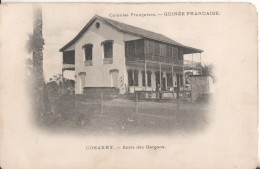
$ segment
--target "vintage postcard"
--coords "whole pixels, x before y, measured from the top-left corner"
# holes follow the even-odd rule
[[[207,169],[254,169],[257,164],[257,112],[258,108],[257,67],[257,13],[255,7],[249,3],[42,3],[0,4],[0,67],[1,71],[0,80],[0,166],[4,169],[13,169],[26,168],[31,169],[56,168],[69,169],[73,168],[104,169],[173,169]]]

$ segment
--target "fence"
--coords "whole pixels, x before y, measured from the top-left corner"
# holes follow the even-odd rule
[[[181,99],[191,99],[191,90],[177,90],[173,91],[135,91],[135,95],[138,95],[138,99],[141,100],[147,100],[145,101],[154,100],[160,101],[169,100],[173,100],[178,98]]]
[[[178,115],[181,114],[182,106],[184,99],[186,102],[189,100],[189,96],[188,91],[161,92],[143,92],[139,91],[134,93],[134,97],[130,100],[128,97],[124,98],[119,97],[115,99],[107,96],[106,92],[102,91],[98,93],[97,92],[95,97],[91,97],[86,95],[64,95],[56,99],[56,112],[60,114],[65,119],[69,119],[73,121],[80,125],[85,124],[101,126],[117,126],[117,128],[123,127],[124,128],[126,124],[129,128],[136,126],[156,126],[157,124],[164,125],[172,125],[177,123],[178,119]],[[155,98],[148,97],[155,94]],[[173,97],[168,97],[171,95]]]

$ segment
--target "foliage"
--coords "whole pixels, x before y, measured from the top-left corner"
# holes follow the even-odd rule
[[[190,75],[192,75],[192,72],[189,71],[185,73],[185,84],[190,84],[191,82]]]
[[[44,82],[43,69],[43,59],[44,39],[42,35],[42,12],[40,8],[35,8],[34,10],[33,23],[33,34],[29,34],[29,39],[27,42],[26,46],[25,46],[28,53],[32,53],[32,59],[27,59],[27,63],[26,61],[29,76],[30,80],[29,84],[32,104],[35,112],[38,113],[35,115],[42,115],[47,112],[49,111],[49,103],[47,90],[46,86]]]
[[[202,75],[205,76],[209,76],[213,79],[214,83],[216,79],[215,78],[214,69],[214,65],[212,64],[204,64],[202,67]]]
[[[54,82],[52,81],[57,82],[55,83],[59,86],[63,86],[65,88],[70,87],[74,87],[75,83],[75,81],[70,79],[65,78],[61,75],[63,74],[56,74],[58,75],[55,75],[51,78],[50,79],[49,78],[50,82]]]
[[[33,49],[39,49],[43,50],[44,49],[43,45],[45,45],[44,39],[41,37],[39,37],[34,34],[28,34],[29,39],[27,41],[26,45],[26,49],[28,53],[32,53],[33,51]]]

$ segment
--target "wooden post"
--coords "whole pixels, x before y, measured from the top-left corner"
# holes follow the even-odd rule
[[[134,83],[133,82],[134,89],[134,93],[135,91],[135,80],[134,69],[132,72],[132,79]]]
[[[202,70],[201,57],[201,52],[200,54],[200,61],[201,71],[200,75],[202,75]]]
[[[135,92],[135,102],[136,114],[138,114],[138,92]]]
[[[103,98],[104,100],[103,91],[101,91],[101,113],[103,116],[104,110],[104,103]]]
[[[64,88],[63,90],[64,86],[64,70],[62,68],[62,78],[61,89],[61,93],[64,94]]]
[[[160,80],[159,78],[160,82],[160,90],[159,90],[160,92],[162,88],[161,75],[161,63],[159,64],[160,66],[160,70],[159,74],[160,72],[159,76]]]
[[[192,66],[191,64],[192,70],[192,76],[193,74],[193,53],[192,56]]]
[[[73,98],[73,109],[75,109],[75,108],[76,100],[75,102],[76,92],[75,90],[76,86],[76,76],[77,78],[76,74],[74,77],[75,77],[74,89]]]
[[[183,90],[182,97],[184,97],[184,94],[185,90],[184,92],[185,88],[185,70],[183,65]]]
[[[73,110],[75,110],[75,106],[76,102],[75,98],[75,94],[73,94]]]
[[[145,62],[145,94],[147,90],[147,69],[146,60]]]
[[[174,100],[174,78],[173,71],[174,73],[173,68],[173,64],[172,67],[172,86],[173,98]]]
[[[177,92],[177,115],[178,117],[179,109],[179,89]]]
[[[139,126],[140,125],[140,121],[139,110],[138,100],[139,94],[140,93],[136,92],[136,97],[135,102],[136,112],[135,117],[137,118],[135,118],[137,123],[135,123]]]

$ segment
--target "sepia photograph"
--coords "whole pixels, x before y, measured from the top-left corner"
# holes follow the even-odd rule
[[[0,167],[5,168],[139,168],[178,168],[182,169],[195,168],[255,168],[257,163],[257,15],[255,7],[248,3],[44,3],[10,4],[0,5],[1,51],[1,100],[0,127]],[[18,154],[17,163],[13,164],[14,154]]]
[[[42,71],[44,56],[44,43],[34,46],[38,42],[33,42],[34,38],[28,41],[33,53],[32,59],[28,59],[32,73],[38,73],[34,82],[41,81],[40,76],[44,86],[40,92],[38,84],[34,84],[37,92],[32,97],[33,99],[42,95],[45,104],[40,104],[36,101],[35,105],[41,106],[38,120],[38,124],[51,130],[64,128],[66,131],[71,129],[96,134],[103,132],[107,134],[112,133],[142,134],[149,133],[159,133],[164,134],[168,132],[201,130],[208,124],[207,113],[213,107],[212,102],[214,90],[214,67],[212,63],[202,63],[202,56],[203,50],[181,44],[164,35],[96,15],[94,15],[79,32],[74,38],[58,49],[62,58],[61,62],[55,64],[62,66],[58,73],[48,72],[52,77],[46,79],[42,76],[46,73]],[[34,14],[34,28],[33,37],[37,36],[44,41],[43,35],[40,31],[44,32],[42,12],[38,7]],[[58,67],[54,64],[51,69]]]

